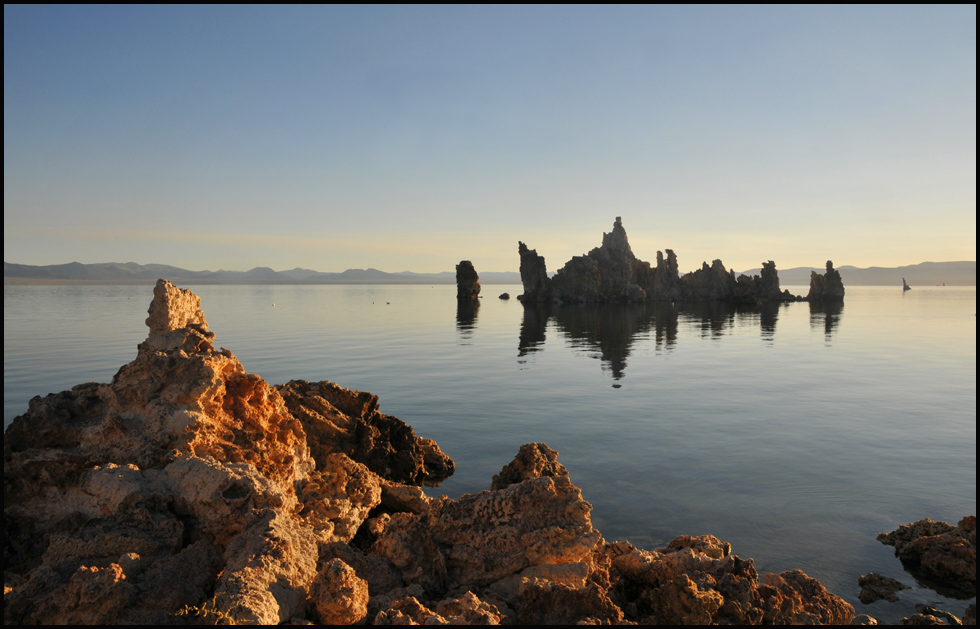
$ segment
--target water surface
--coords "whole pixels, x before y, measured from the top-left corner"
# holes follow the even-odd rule
[[[843,308],[815,308],[803,302],[764,308],[629,306],[527,308],[495,297],[501,292],[520,294],[520,286],[486,286],[478,308],[458,308],[453,286],[190,286],[200,297],[217,345],[233,350],[247,369],[276,384],[292,379],[327,380],[379,395],[382,411],[407,421],[419,435],[435,439],[457,463],[456,475],[429,493],[456,496],[489,488],[490,479],[526,442],[539,441],[557,449],[571,476],[594,507],[593,522],[607,539],[629,539],[641,547],[658,548],[679,534],[712,534],[732,543],[735,554],[754,558],[760,572],[801,568],[864,612],[894,622],[920,601],[961,614],[967,602],[948,600],[920,586],[902,593],[902,603],[859,604],[857,577],[873,570],[915,585],[875,534],[924,517],[954,522],[976,510],[976,288],[849,288]],[[93,380],[104,382],[135,356],[152,291],[148,286],[4,286],[4,424],[25,410],[29,398]]]

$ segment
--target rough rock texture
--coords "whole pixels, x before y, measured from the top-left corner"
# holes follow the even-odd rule
[[[493,480],[492,489],[457,499],[428,497],[418,485],[452,470],[452,463],[431,441],[420,439],[404,424],[377,411],[377,397],[326,383],[294,381],[276,388],[248,373],[228,350],[215,351],[198,298],[161,280],[150,309],[150,335],[133,362],[121,368],[111,384],[89,384],[32,401],[28,413],[15,419],[4,440],[5,490],[4,618],[6,623],[172,623],[192,621],[233,623],[518,624],[657,622],[662,623],[847,623],[854,609],[798,570],[759,578],[751,561],[732,556],[730,545],[711,536],[680,536],[663,549],[646,552],[626,542],[606,542],[590,523],[591,510],[554,451],[543,444],[526,444]]]
[[[574,256],[550,280],[545,270],[544,259],[520,242],[521,272],[526,293],[519,298],[526,303],[556,300],[566,303],[577,303],[667,301],[724,301],[746,304],[775,301],[795,301],[800,299],[785,291],[781,293],[774,261],[763,263],[762,276],[737,278],[718,260],[684,276],[679,275],[676,255],[668,248],[666,258],[658,251],[656,266],[636,258],[630,246],[621,218],[617,217],[611,232],[604,234],[602,245],[582,256]]]
[[[946,623],[939,617],[928,614],[917,613],[911,616],[903,618],[899,621],[899,625],[906,626],[933,625],[937,625],[946,626]]]
[[[395,568],[406,587],[420,587],[410,597],[394,595],[374,620],[379,624],[442,622],[448,619],[438,606],[464,592],[494,606],[501,618],[521,624],[652,622],[661,623],[845,623],[853,618],[853,608],[798,570],[765,577],[762,583],[751,562],[732,555],[730,545],[711,536],[678,538],[659,551],[642,551],[625,542],[606,543],[589,523],[590,506],[571,482],[555,451],[542,444],[526,444],[493,481],[494,489],[456,499],[432,499],[428,513],[396,513],[369,552]]]
[[[471,592],[466,592],[461,598],[447,599],[438,603],[436,611],[432,611],[413,597],[407,597],[393,603],[386,609],[378,613],[374,620],[375,625],[389,625],[422,624],[435,625],[449,624],[464,625],[492,625],[509,624],[504,614],[492,604],[482,601]]]
[[[935,588],[954,591],[963,596],[975,596],[976,588],[976,515],[963,518],[955,527],[945,522],[938,522],[926,519],[902,526],[890,533],[880,533],[877,538],[881,542],[895,547],[896,556],[900,558],[907,569],[927,584]]]
[[[456,265],[457,299],[477,299],[479,295],[481,288],[478,275],[471,261],[465,260]]]
[[[382,414],[378,409],[379,403],[377,396],[364,392],[353,391],[325,381],[312,383],[302,380],[294,380],[275,388],[283,398],[290,413],[300,421],[308,437],[312,455],[319,467],[323,465],[324,458],[331,453],[340,452],[365,465],[373,472],[388,480],[417,485],[437,484],[454,473],[454,463],[433,440],[418,438],[411,427],[395,417]]]
[[[826,272],[823,274],[818,274],[815,270],[811,274],[810,288],[806,299],[809,301],[825,301],[838,302],[844,300],[845,290],[839,272],[833,268],[833,262],[828,260],[826,264]]]
[[[943,620],[948,625],[959,625],[966,624],[961,619],[950,613],[931,606],[919,603],[915,605],[916,616],[922,615]]]
[[[862,587],[859,597],[860,601],[865,604],[869,604],[875,601],[883,599],[892,602],[897,602],[899,599],[895,592],[909,588],[896,580],[879,574],[874,572],[871,572],[866,575],[859,576],[858,584]]]
[[[317,618],[321,624],[355,624],[366,617],[369,595],[367,581],[357,576],[355,570],[339,559],[332,559],[318,572],[310,588],[309,598],[314,607]]]
[[[558,452],[544,444],[538,443],[522,445],[517,456],[513,461],[502,468],[501,473],[492,477],[491,490],[496,491],[525,480],[547,476],[552,477],[568,477],[567,469],[557,461]]]
[[[743,560],[730,553],[730,546],[711,536],[677,538],[666,548],[656,551],[631,550],[612,559],[612,572],[622,575],[614,589],[614,598],[627,613],[627,618],[645,624],[848,624],[853,617],[853,609],[848,603],[829,593],[816,581],[799,570],[765,575],[762,584],[751,559]]]
[[[163,280],[156,284],[147,322],[150,332],[133,362],[123,366],[109,384],[91,383],[31,401],[28,412],[14,420],[4,437],[5,621],[32,623],[89,622],[167,623],[184,606],[217,608],[234,622],[277,623],[305,613],[309,589],[315,578],[319,543],[350,540],[381,501],[383,478],[350,457],[364,456],[366,462],[399,481],[421,482],[452,471],[452,463],[431,441],[418,439],[405,424],[377,412],[377,398],[327,384],[292,383],[284,389],[297,400],[298,419],[277,390],[244,369],[229,350],[215,350],[198,297]]]

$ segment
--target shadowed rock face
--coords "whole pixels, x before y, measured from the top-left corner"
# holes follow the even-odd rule
[[[479,295],[481,288],[478,275],[471,261],[465,260],[456,265],[457,299],[477,299]]]
[[[862,589],[859,596],[861,602],[865,604],[869,604],[875,601],[883,599],[892,602],[898,602],[899,598],[895,592],[909,588],[898,581],[871,571],[868,575],[863,575],[859,578],[858,583]]]
[[[894,546],[896,555],[910,572],[923,582],[944,595],[959,598],[976,596],[976,516],[966,516],[956,526],[926,519],[902,526],[890,533],[882,533],[876,538],[884,544]]]
[[[843,301],[845,290],[839,272],[833,268],[833,262],[828,260],[826,264],[826,272],[823,274],[819,274],[815,271],[811,272],[810,288],[806,299],[811,302],[815,301],[836,302]]]
[[[648,301],[725,301],[741,304],[755,304],[768,301],[800,301],[787,291],[781,293],[774,261],[763,262],[762,276],[736,276],[725,268],[721,260],[714,260],[710,266],[705,262],[699,270],[679,276],[676,256],[672,250],[666,249],[667,257],[658,251],[656,265],[640,260],[632,252],[621,218],[617,217],[611,232],[604,234],[602,244],[585,255],[573,257],[551,279],[546,275],[544,259],[520,242],[521,272],[526,293],[519,298],[526,303],[556,300],[567,303],[596,303],[609,302],[632,303]]]
[[[248,372],[228,350],[215,350],[197,297],[162,280],[154,291],[149,336],[133,362],[123,366],[110,384],[91,383],[31,401],[29,412],[15,419],[4,440],[5,623],[183,623],[180,614],[208,612],[201,620],[272,624],[294,620],[327,623],[618,623],[624,621],[674,623],[848,623],[854,610],[800,570],[759,577],[751,561],[732,556],[730,545],[711,536],[681,536],[657,552],[638,549],[626,542],[605,542],[590,521],[591,507],[557,459],[558,453],[543,444],[526,444],[493,481],[492,490],[453,499],[429,497],[416,485],[449,475],[454,466],[434,442],[416,437],[409,426],[379,412],[377,397],[326,382],[293,381],[275,388]]]
[[[640,265],[649,270],[649,264],[638,260],[633,253],[621,220],[618,216],[611,232],[603,234],[603,244],[589,252],[586,256],[574,257],[561,268],[552,279],[554,293],[561,300],[567,302],[589,302],[610,301],[641,302],[647,299],[646,291],[636,283]]]
[[[517,298],[527,303],[538,302],[551,301],[551,282],[547,272],[544,258],[538,255],[535,250],[529,249],[523,242],[519,242],[520,270],[524,293]]]
[[[434,485],[454,474],[454,462],[442,452],[433,440],[417,438],[412,428],[397,418],[379,413],[377,396],[368,393],[349,390],[327,381],[312,383],[300,379],[274,387],[283,398],[290,413],[300,420],[307,435],[312,455],[319,466],[328,454],[340,452],[365,465],[373,472],[387,480],[416,485]]]

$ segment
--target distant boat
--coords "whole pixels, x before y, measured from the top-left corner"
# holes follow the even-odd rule
[[[903,278],[903,292],[911,290],[911,288],[907,283],[904,277]]]

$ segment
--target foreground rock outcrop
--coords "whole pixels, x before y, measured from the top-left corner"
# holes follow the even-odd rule
[[[923,582],[941,593],[959,598],[976,596],[976,516],[965,516],[956,526],[944,522],[925,519],[901,526],[893,532],[879,534],[877,539],[884,544],[893,546],[904,567]]]
[[[453,462],[430,440],[416,437],[410,426],[379,412],[377,397],[326,382],[294,381],[274,388],[246,370],[229,350],[217,349],[196,295],[160,280],[146,320],[151,332],[132,363],[123,366],[109,384],[91,383],[31,401],[28,412],[14,420],[4,440],[4,618],[6,623],[183,623],[189,620],[273,624],[284,622],[407,624],[412,623],[523,624],[648,622],[653,623],[849,623],[853,608],[798,570],[759,576],[751,559],[738,559],[727,544],[711,536],[681,537],[655,552],[604,540],[590,522],[591,509],[550,447],[529,443],[493,480],[490,490],[456,499],[428,497],[419,485],[434,483],[453,472]]]
[[[656,265],[637,259],[630,246],[621,218],[617,217],[611,232],[603,234],[602,245],[582,256],[574,256],[552,278],[548,277],[544,258],[519,242],[520,266],[524,294],[518,298],[527,303],[558,301],[568,303],[578,303],[666,301],[725,301],[740,304],[803,300],[787,291],[781,291],[774,261],[763,262],[761,276],[735,276],[734,271],[728,271],[720,260],[714,260],[712,264],[703,263],[701,268],[681,276],[678,271],[677,257],[671,249],[666,250],[666,257],[658,251]]]

